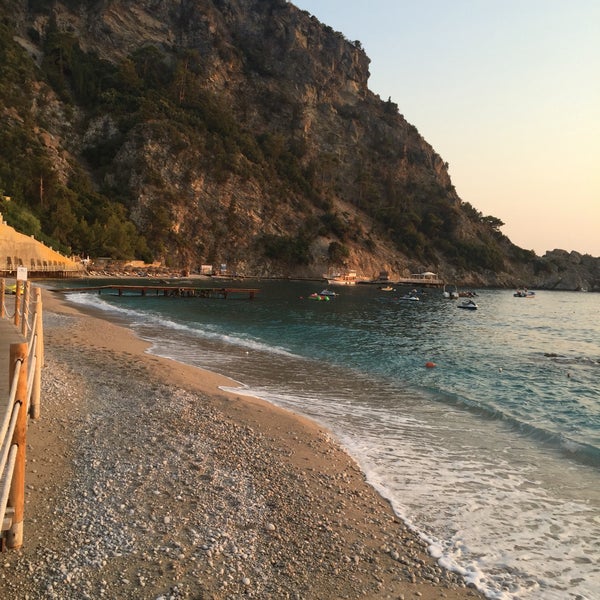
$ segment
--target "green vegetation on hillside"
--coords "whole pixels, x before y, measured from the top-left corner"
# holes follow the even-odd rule
[[[245,229],[233,202],[223,222],[204,222],[202,234],[186,239],[177,232],[175,211],[184,200],[165,184],[162,174],[145,166],[146,183],[160,190],[160,200],[152,199],[140,208],[123,161],[134,142],[155,139],[163,143],[170,153],[196,157],[197,166],[214,185],[225,185],[233,176],[242,181],[252,181],[257,189],[269,190],[262,213],[275,215],[283,198],[292,206],[303,224],[281,236],[265,232],[254,246],[268,260],[279,261],[289,268],[311,264],[310,244],[319,236],[330,237],[329,258],[333,264],[343,264],[349,254],[349,243],[362,244],[369,250],[373,242],[359,222],[332,210],[332,197],[342,195],[375,223],[376,233],[386,237],[408,257],[435,263],[440,252],[464,269],[501,269],[504,260],[500,244],[509,244],[499,230],[503,223],[495,217],[484,217],[469,205],[462,205],[432,175],[398,180],[391,167],[399,158],[416,171],[427,158],[417,146],[397,149],[390,140],[381,139],[350,182],[340,182],[337,157],[329,151],[310,149],[302,139],[285,131],[253,127],[239,114],[256,110],[275,115],[297,115],[302,109],[293,96],[283,93],[264,94],[259,108],[240,102],[235,109],[206,87],[207,62],[198,50],[178,48],[161,49],[152,45],[142,46],[116,65],[82,49],[75,34],[60,30],[51,18],[43,37],[30,28],[28,41],[42,50],[38,66],[16,42],[7,18],[0,25],[0,153],[0,194],[12,198],[0,204],[0,208],[9,224],[68,253],[119,258],[183,260],[195,253],[217,261],[223,243]],[[73,126],[81,138],[96,119],[105,129],[86,139],[82,147],[65,149],[56,145],[48,131]],[[266,67],[258,47],[245,49],[245,66],[256,76]],[[361,107],[336,106],[337,117],[352,122],[361,118]],[[397,106],[389,101],[381,107],[381,119],[391,127],[398,119]],[[464,239],[457,233],[466,219],[480,232],[475,238]],[[29,1],[30,10],[48,11],[48,2]],[[67,4],[73,8],[82,3],[73,0]],[[130,217],[137,210],[136,224]],[[54,101],[48,89],[60,100]]]

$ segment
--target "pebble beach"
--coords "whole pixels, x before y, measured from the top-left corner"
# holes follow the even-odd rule
[[[367,484],[363,474],[327,430],[306,419],[261,401],[220,390],[236,384],[222,376],[145,353],[147,345],[122,326],[76,310],[57,294],[44,290],[45,365],[43,371],[41,419],[29,423],[27,458],[24,546],[1,554],[0,597],[26,599],[238,599],[438,599],[484,598],[478,591],[465,585],[460,576],[440,568],[427,552],[423,542],[395,516],[388,503]]]

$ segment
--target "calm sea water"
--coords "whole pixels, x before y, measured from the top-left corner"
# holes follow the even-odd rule
[[[338,287],[339,297],[327,302],[307,299],[310,293],[323,289],[318,282],[245,282],[241,286],[261,289],[255,301],[101,295],[89,293],[69,294],[70,300],[103,310],[108,317],[121,320],[153,344],[152,352],[233,377],[242,387],[237,393],[258,396],[312,418],[331,429],[363,469],[372,485],[390,501],[395,511],[429,543],[430,551],[442,565],[460,572],[492,599],[600,599],[600,294],[539,291],[534,299],[514,298],[511,291],[479,291],[477,311],[457,310],[457,301],[443,299],[440,291],[431,290],[417,302],[401,302],[402,292],[383,292],[372,286]]]

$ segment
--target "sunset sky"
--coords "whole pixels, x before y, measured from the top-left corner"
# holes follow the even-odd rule
[[[421,3],[410,0],[293,0],[294,5],[306,10],[353,42],[359,40],[371,60],[369,88],[386,101],[389,96],[406,118],[450,165],[450,174],[459,196],[484,214],[498,217],[506,224],[501,230],[517,245],[540,255],[557,248],[600,256],[600,0],[430,0]]]

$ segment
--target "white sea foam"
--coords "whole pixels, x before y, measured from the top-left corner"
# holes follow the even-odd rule
[[[166,327],[172,332],[179,331],[185,332],[188,337],[183,345],[177,338],[152,335],[147,333],[148,325],[138,327],[140,337],[153,342],[150,353],[189,363],[191,358],[195,357],[204,356],[206,360],[212,364],[230,364],[235,358],[233,349],[236,348],[240,351],[267,353],[291,358],[295,356],[283,347],[269,346],[255,339],[229,335],[207,329],[196,329],[174,323],[167,323],[163,320],[159,325]],[[209,349],[198,346],[194,347],[190,342],[190,338],[206,342],[214,342],[218,345]],[[199,364],[193,363],[197,366],[204,366]]]
[[[98,310],[109,313],[138,317],[141,317],[145,314],[141,311],[138,311],[124,307],[119,306],[108,302],[98,294],[93,294],[89,292],[72,292],[67,294],[68,300],[74,303],[92,308]]]
[[[228,348],[237,347],[251,351],[258,351],[290,357],[297,357],[293,353],[280,346],[266,344],[253,338],[230,335],[217,331],[211,330],[210,325],[203,324],[202,327],[194,327],[189,323],[179,322],[165,317],[159,313],[154,313],[121,306],[108,302],[99,295],[95,294],[78,292],[69,294],[69,299],[75,303],[105,312],[126,317],[132,320],[131,324],[138,332],[141,338],[155,341],[149,352],[177,360],[182,360],[186,361],[189,357],[189,346],[183,346],[173,341],[172,337],[163,336],[165,332],[181,332],[200,340],[207,340],[218,341]],[[169,348],[167,355],[164,351]],[[156,335],[160,331],[163,335]]]

